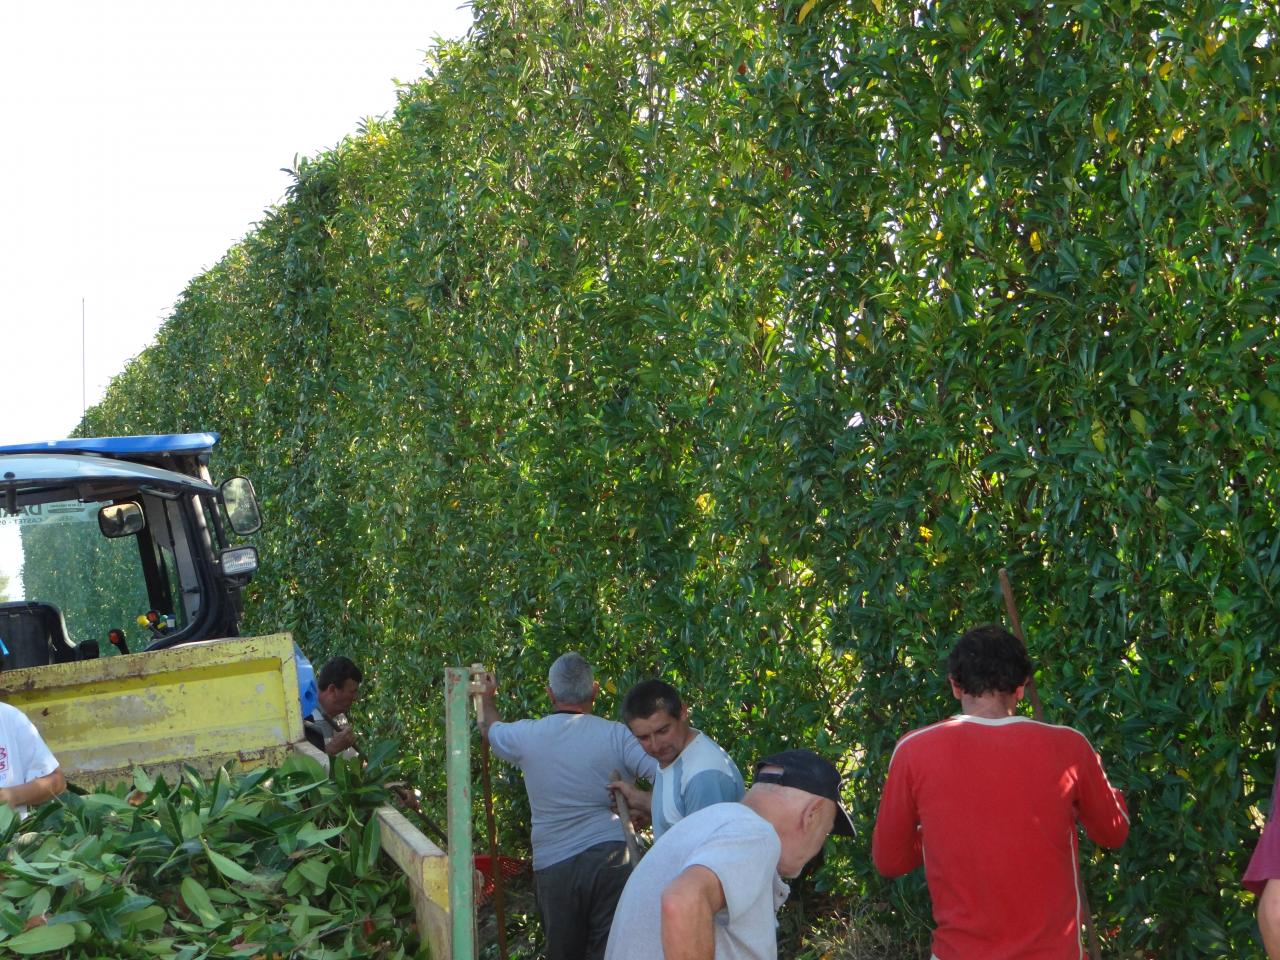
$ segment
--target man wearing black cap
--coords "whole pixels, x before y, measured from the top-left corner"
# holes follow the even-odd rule
[[[839,798],[839,774],[830,763],[808,750],[796,749],[769,756],[755,764],[755,778],[742,803],[722,803],[701,809],[675,823],[644,857],[629,879],[616,910],[604,960],[776,960],[776,912],[790,891],[782,879],[795,877],[818,852],[829,834],[853,835],[852,823]]]

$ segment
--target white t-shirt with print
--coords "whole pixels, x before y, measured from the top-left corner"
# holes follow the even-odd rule
[[[0,703],[0,787],[20,786],[58,770],[59,764],[33,724],[21,710],[7,703]],[[16,805],[15,810],[20,815],[26,814],[26,806]]]

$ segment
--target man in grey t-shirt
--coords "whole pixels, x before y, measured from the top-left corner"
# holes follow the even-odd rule
[[[500,720],[494,700],[496,680],[487,678],[478,723],[496,756],[522,768],[531,809],[535,892],[547,942],[546,960],[602,960],[616,902],[631,870],[620,821],[611,808],[608,787],[612,770],[626,771],[626,776],[655,778],[658,766],[624,725],[590,714],[599,689],[588,662],[572,651],[561,656],[550,668],[547,691],[556,711],[549,716],[507,723]]]
[[[605,959],[610,960],[777,960],[776,913],[790,891],[783,879],[795,877],[820,849],[830,833],[853,835],[852,823],[839,800],[839,774],[830,763],[808,750],[790,750],[770,756],[755,765],[755,782],[741,803],[716,803],[679,820],[655,844],[629,878],[616,910]]]

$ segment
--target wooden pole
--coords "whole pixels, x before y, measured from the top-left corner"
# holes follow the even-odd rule
[[[1027,647],[1007,569],[1002,567],[998,573],[1000,586],[1013,635]],[[1083,921],[1091,960],[1100,960],[1101,956],[1098,936],[1092,917],[1092,913],[1083,874],[1080,876],[1080,892]],[[1029,677],[1024,690],[1032,705],[1033,715],[1037,721],[1044,722],[1044,711],[1033,677]]]
[[[628,851],[630,860],[633,866],[638,863],[640,856],[640,851],[634,828],[630,816],[629,805],[625,797],[620,790],[615,790],[614,793]],[[610,774],[611,781],[618,781],[622,779],[619,770],[613,770]]]

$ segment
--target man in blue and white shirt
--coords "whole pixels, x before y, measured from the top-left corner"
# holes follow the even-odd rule
[[[744,795],[744,784],[740,771],[726,752],[708,737],[690,725],[688,707],[673,686],[653,678],[637,684],[627,693],[622,706],[622,718],[646,752],[659,763],[652,791],[642,791],[627,782],[613,782],[610,786],[625,796],[632,811],[651,816],[655,841],[676,822],[695,811],[717,803],[741,801]]]

